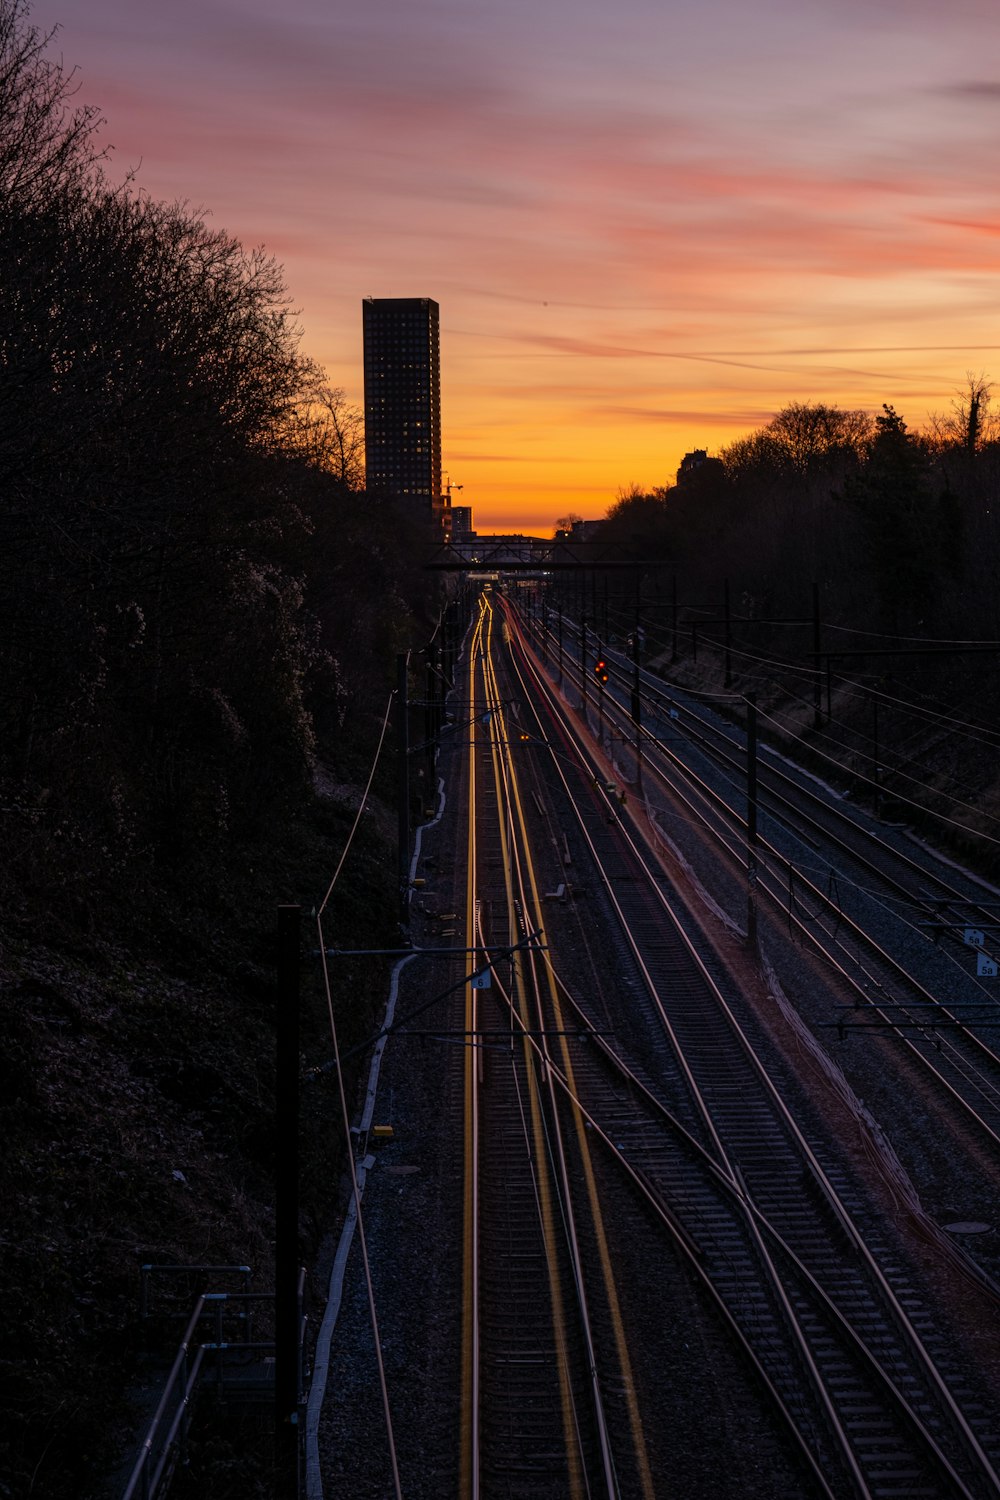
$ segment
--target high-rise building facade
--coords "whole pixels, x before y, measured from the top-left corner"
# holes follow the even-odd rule
[[[436,511],[441,505],[439,306],[430,298],[366,299],[363,303],[366,486],[369,494],[390,494],[425,502]]]

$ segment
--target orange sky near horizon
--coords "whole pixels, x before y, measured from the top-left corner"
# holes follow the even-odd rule
[[[80,68],[80,99],[102,108],[113,176],[138,166],[138,184],[156,197],[185,200],[250,245],[265,244],[283,264],[307,352],[360,405],[362,298],[430,295],[441,304],[443,457],[456,502],[472,504],[478,530],[549,530],[560,514],[602,515],[621,487],[671,482],[686,450],[718,447],[764,423],[791,399],[878,409],[888,401],[915,427],[947,409],[969,372],[1000,375],[1000,198],[996,168],[1000,114],[1000,9],[990,0],[953,0],[947,12],[926,0],[759,0],[751,15],[742,0],[623,0],[614,12],[592,0],[426,0],[369,0],[361,10],[323,0],[179,0],[156,11],[117,0],[36,0],[31,19],[42,29],[59,22],[58,52]]]

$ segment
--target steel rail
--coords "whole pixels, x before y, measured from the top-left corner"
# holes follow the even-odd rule
[[[828,1179],[723,996],[718,989],[634,840],[618,819],[620,834],[630,847],[634,858],[646,871],[650,889],[711,990],[776,1109],[793,1138],[797,1139],[814,1175],[835,1210],[891,1310],[899,1330],[908,1338],[913,1352],[950,1416],[966,1447],[991,1482],[999,1484],[989,1460],[953,1398],[922,1341]],[[634,938],[581,818],[582,830],[604,880],[607,894],[620,915],[624,932],[643,970],[647,974]],[[955,1493],[965,1493],[964,1485],[915,1412],[910,1411],[914,1431],[921,1433],[949,1474],[950,1482],[961,1487]],[[525,665],[534,678],[534,684],[557,722],[566,720],[541,673],[525,654]],[[559,764],[553,759],[572,805],[576,805]],[[576,748],[583,764],[590,769],[589,758],[577,743]],[[699,1107],[711,1114],[699,1089]],[[662,1006],[653,986],[653,1002],[662,1013]]]
[[[851,862],[874,877],[878,882],[910,905],[930,904],[942,902],[967,907],[971,912],[966,925],[972,924],[975,915],[988,919],[986,909],[940,874],[893,845],[876,832],[861,825],[844,810],[799,782],[771,760],[761,759],[759,781],[762,792],[766,790],[772,807],[787,808],[794,820],[788,831],[796,835],[795,822],[818,833],[824,842],[842,851]],[[733,770],[743,779],[744,765],[727,752],[725,747],[740,749],[738,740],[699,715],[688,704],[677,704],[678,708],[697,726],[697,731],[687,728],[691,741],[719,766]],[[874,847],[887,863],[893,863],[919,879],[937,887],[937,894],[917,892],[902,883],[849,841],[826,826],[820,818],[797,807],[793,799],[767,783],[774,782],[791,789],[795,796],[820,812],[826,819],[847,828],[862,843]],[[970,881],[988,890],[988,886],[970,874]],[[777,753],[765,745],[763,749],[773,755]]]
[[[580,830],[638,968],[712,1143],[717,1166],[733,1188],[745,1197],[745,1190],[718,1132],[715,1118],[692,1071],[684,1049],[662,1002],[657,984],[650,972],[600,856],[578,807],[578,799],[571,793],[561,766],[556,766],[567,798],[578,819]],[[851,1444],[816,1365],[800,1325],[789,1302],[776,1267],[765,1251],[762,1240],[754,1236],[765,1271],[782,1306],[806,1370],[840,1447],[842,1457],[860,1494],[867,1495],[868,1491]],[[728,1008],[697,955],[690,950],[721,1007]],[[850,1221],[842,1216],[843,1227],[850,1234]],[[659,899],[663,897],[653,882],[647,867],[646,871]],[[673,910],[667,907],[668,915],[674,920]],[[537,678],[535,687],[545,687]]]
[[[560,1282],[552,1210],[553,1188],[549,1177],[548,1156],[536,1078],[528,1071],[529,1111],[527,1120],[519,1097],[516,1117],[525,1141],[525,1162],[529,1163],[530,1192],[542,1245],[548,1285],[547,1306],[551,1309],[557,1412],[553,1425],[559,1426],[566,1455],[569,1500],[584,1500],[584,1475],[578,1448],[579,1431],[569,1379]],[[491,685],[492,614],[484,600],[477,662],[487,711],[483,718],[490,731],[482,743],[485,754],[473,759],[472,774],[479,776],[480,762],[487,760],[491,769],[483,787],[483,816],[487,818],[489,797],[496,795],[496,837],[499,843],[508,933],[513,932],[517,921],[517,905],[513,890],[508,819],[503,803],[501,756],[505,732],[494,723],[497,701]],[[492,1175],[484,1170],[483,1156],[505,1132],[494,1106],[488,1127],[480,1130],[476,1165],[482,1180],[474,1232],[482,1242],[489,1226],[482,1210],[493,1184]],[[508,1275],[487,1252],[485,1242],[478,1249],[482,1267],[479,1280],[480,1320],[484,1317],[483,1299],[497,1272]],[[480,1376],[479,1406],[488,1400],[492,1417],[497,1405],[497,1390]],[[510,955],[521,992],[524,963],[523,946],[515,944]],[[481,932],[483,902],[490,899],[490,887],[484,880],[481,897],[476,904],[476,925],[470,936]],[[474,1044],[469,1050],[479,1084],[483,1081],[483,1047]],[[484,1450],[482,1431],[478,1457],[480,1490],[486,1477],[501,1479],[502,1475],[482,1473],[488,1449]],[[502,1462],[530,1462],[522,1450],[515,1459],[504,1449],[500,1455]],[[479,1359],[483,1359],[489,1347],[485,1337],[480,1340]],[[480,850],[479,817],[477,809],[476,857]],[[503,1197],[511,1191],[509,1180],[499,1186]],[[495,1088],[488,1091],[495,1107]],[[491,1369],[500,1368],[493,1359]],[[536,1420],[532,1411],[527,1421]]]
[[[926,1071],[995,1147],[1000,1147],[1000,1127],[994,1128],[971,1099],[959,1089],[902,1026],[914,1026],[925,1036],[934,1024],[927,1016],[917,1016],[896,1002],[873,1000],[871,990],[884,990],[884,981],[861,966],[860,958],[852,956],[866,983],[836,957],[830,946],[821,941],[815,922],[805,922],[785,897],[784,885],[778,885],[766,860],[758,864],[757,885],[863,1001],[865,1012],[876,1013]],[[834,948],[849,952],[840,931],[847,932],[890,972],[891,979],[921,1002],[932,1007],[948,1026],[949,1037],[960,1036],[989,1067],[1000,1072],[1000,1055],[967,1023],[914,977],[855,920],[837,908],[835,933],[824,933]],[[745,828],[745,822],[731,805],[650,732],[643,727],[644,745],[661,753],[704,800],[731,824]],[[728,843],[685,793],[647,753],[644,763],[696,817],[700,817],[738,868],[745,869],[743,850]],[[790,876],[826,910],[830,905],[827,894],[793,865],[787,856],[763,836],[758,847]],[[981,1072],[965,1078],[974,1093],[994,1095],[995,1107],[1000,1115],[1000,1081]],[[934,1046],[943,1058],[945,1047],[956,1073],[961,1075],[968,1064],[950,1039],[936,1036]]]
[[[465,1053],[464,1105],[463,1294],[461,1361],[461,1422],[459,1472],[459,1493],[463,1500],[480,1500],[480,1367],[478,1206],[479,1194],[478,1170],[479,1148],[478,1057],[474,1048]],[[468,772],[466,924],[466,945],[475,942],[477,902],[476,885],[476,729],[473,721],[468,742],[469,767]],[[470,640],[468,698],[474,709],[476,692],[475,662],[482,652],[483,610]],[[475,1031],[477,990],[470,985],[465,994],[465,1029]]]
[[[786,1423],[788,1431],[819,1487],[818,1493],[830,1500],[836,1498],[823,1471],[755,1348],[705,1267],[702,1255],[690,1235],[647,1176],[628,1159],[596,1117],[573,1091],[569,1079],[556,1067],[552,1068],[554,1083],[561,1089],[667,1231],[725,1320]],[[738,1183],[726,1173],[700,1143],[649,1093],[644,1084],[622,1063],[620,1067],[621,1076],[635,1083],[662,1112],[724,1194],[745,1214],[755,1216],[764,1224],[763,1217]],[[500,993],[516,1016],[516,1010],[509,994],[499,985]],[[528,1033],[523,1034],[536,1049],[538,1043]],[[781,1242],[777,1232],[769,1229],[776,1242]],[[822,1299],[827,1295],[816,1285],[816,1291]],[[831,1312],[841,1318],[839,1311],[831,1305]],[[609,1055],[618,1062],[617,1055],[610,1051]],[[810,1274],[802,1267],[805,1278]]]
[[[619,1490],[601,1386],[582,1259],[577,1233],[566,1151],[558,1112],[551,1104],[546,1116],[550,1131],[550,1151],[558,1183],[558,1193],[587,1359],[591,1398],[596,1421],[603,1479],[609,1500],[618,1500]],[[498,810],[501,805],[509,812],[507,861],[508,892],[515,883],[521,912],[533,911],[536,930],[542,926],[541,909],[530,856],[530,847],[505,720],[502,696],[498,685],[492,653],[488,651],[484,667],[487,680],[487,697],[494,699],[490,725],[494,741],[494,763],[498,770]],[[528,951],[526,959],[531,982],[528,988],[540,1027],[544,1033],[545,1019],[535,953]],[[544,1036],[542,1082],[552,1099],[551,1069],[554,1063]]]
[[[635,1399],[630,1357],[621,1318],[615,1280],[605,1234],[600,1198],[592,1169],[589,1141],[579,1112],[572,1110],[572,1120],[589,1203],[589,1217],[594,1227],[618,1360],[622,1375],[643,1496],[653,1500],[653,1483],[647,1460],[639,1413]],[[550,1070],[557,1067],[548,1044],[548,1035],[558,1034],[563,1066],[572,1086],[572,1062],[552,966],[543,963],[550,1008],[557,1026],[543,1029],[541,1049],[545,1057],[547,1082],[552,1096],[552,1111],[556,1127],[562,1178],[566,1185],[566,1202],[571,1202],[569,1175]],[[519,862],[523,909],[533,911],[536,926],[542,926],[541,904],[528,831],[525,823],[523,799],[516,797],[523,857]],[[567,1228],[573,1243],[573,1263],[580,1268],[578,1290],[590,1354],[595,1401],[603,1430],[607,1431],[603,1399],[598,1381],[596,1353],[582,1276],[582,1257],[578,1247],[575,1221],[572,1217]],[[542,982],[536,973],[543,954],[529,954],[540,1021],[544,1024],[545,1005]],[[606,1479],[613,1493],[618,1494],[609,1441],[607,1447]],[[511,780],[516,785],[515,763],[508,747],[507,758]],[[528,889],[524,885],[523,870],[527,869]]]
[[[597,1045],[609,1068],[640,1095],[646,1105],[709,1175],[723,1195],[766,1237],[789,1263],[856,1352],[887,1385],[901,1409],[906,1409],[906,1399],[883,1370],[873,1353],[788,1242],[748,1194],[739,1174],[735,1178],[728,1175],[692,1134],[677,1119],[592,1025],[586,1011],[556,977],[565,999]],[[553,1079],[579,1110],[612,1159],[627,1176],[690,1263],[746,1353],[782,1415],[805,1460],[812,1467],[823,1494],[834,1497],[815,1455],[808,1447],[792,1413],[707,1270],[699,1250],[649,1178],[629,1160],[600,1121],[572,1091],[571,1082],[556,1068]],[[513,1003],[500,984],[500,990],[509,1006]]]
[[[921,879],[934,882],[942,895],[922,897],[916,895],[819,822],[805,815],[772,787],[767,789],[775,802],[791,808],[796,817],[819,832],[825,840],[843,849],[849,858],[909,902],[947,900],[985,914],[985,909],[974,907],[974,899],[903,851],[896,848],[871,830],[864,829],[843,810],[828,802],[769,760],[761,764],[761,772],[794,790],[797,796],[821,809],[825,816],[846,825],[851,831],[884,851],[887,858]],[[700,733],[690,733],[691,725],[687,726],[691,742],[719,764],[735,768],[740,779],[729,784],[737,788],[742,780],[742,766],[723,751],[720,746],[739,747],[736,737],[698,713],[696,708],[681,700],[686,696],[683,689],[677,689],[681,696],[672,703],[676,711],[685,715]],[[655,711],[664,707],[664,699],[670,697],[669,685],[640,667],[640,677],[652,696],[643,700]],[[633,690],[632,674],[615,660],[620,653],[606,649],[605,656],[621,689],[628,694]],[[620,724],[632,725],[624,704],[609,694],[607,700],[618,714]],[[970,873],[970,881],[988,891],[992,888]],[[646,731],[648,738],[670,754],[651,732]],[[845,767],[836,767],[846,775],[856,776]],[[742,695],[734,694],[733,699],[742,699]]]

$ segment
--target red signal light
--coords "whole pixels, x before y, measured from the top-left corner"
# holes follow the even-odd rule
[[[609,677],[606,661],[602,658],[595,663],[594,672],[596,679],[603,684],[607,682]]]

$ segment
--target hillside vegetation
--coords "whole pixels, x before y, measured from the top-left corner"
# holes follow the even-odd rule
[[[20,0],[0,0],[0,824],[0,998],[4,1324],[0,1348],[0,1495],[77,1499],[97,1490],[129,1418],[123,1402],[136,1357],[139,1263],[252,1263],[260,1286],[269,1285],[273,1202],[274,925],[277,902],[319,900],[348,831],[394,680],[396,652],[430,628],[419,537],[404,516],[370,508],[356,489],[356,420],[303,354],[278,266],[187,211],[106,180],[98,126]],[[331,911],[337,934],[384,944],[395,906],[394,857],[376,804],[352,852],[350,891]],[[328,1223],[338,1141],[332,1082],[320,1077],[306,1100],[305,1249]],[[342,975],[337,997],[346,1040],[366,1032],[379,976],[360,969]],[[330,1055],[324,1010],[310,996],[304,1044],[311,1061]]]

